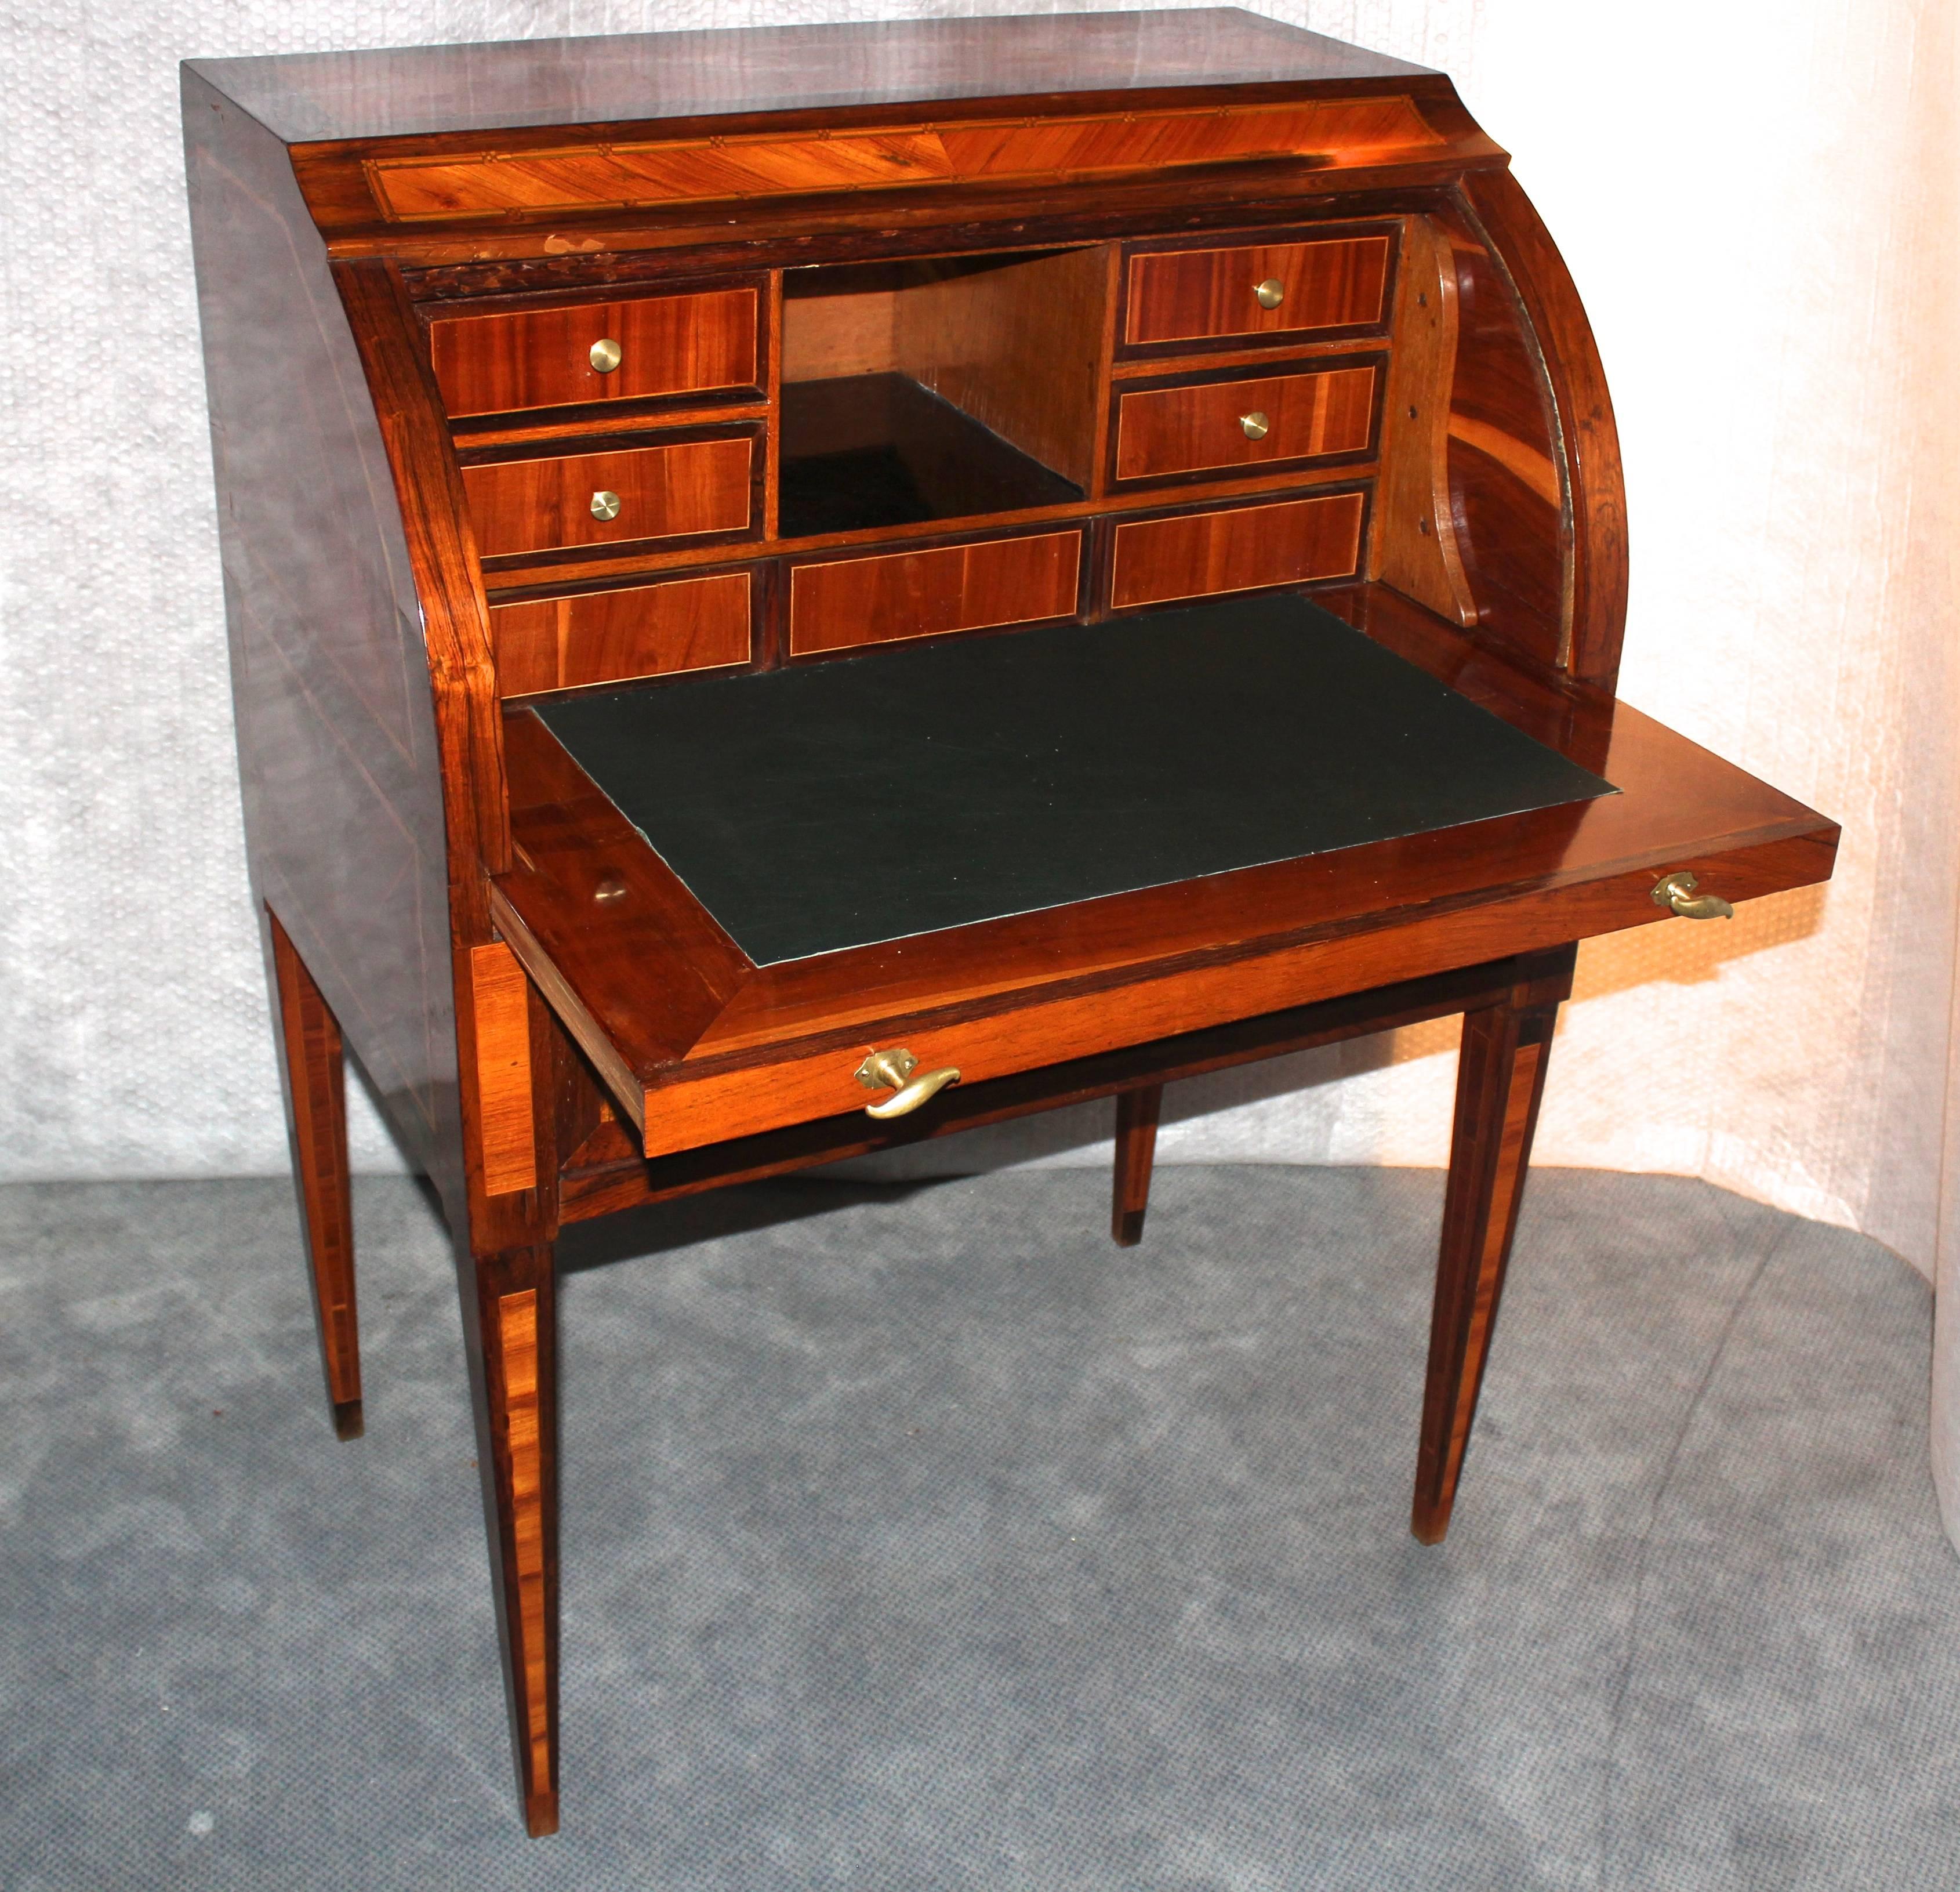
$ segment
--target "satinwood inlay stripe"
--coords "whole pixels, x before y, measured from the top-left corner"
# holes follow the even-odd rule
[[[499,1298],[498,1308],[520,1636],[519,1659],[533,1782],[541,1788],[550,1780],[549,1707],[546,1627],[546,1575],[536,1292],[528,1289]]]

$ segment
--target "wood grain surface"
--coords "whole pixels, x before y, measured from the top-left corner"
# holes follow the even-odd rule
[[[1287,244],[1252,244],[1225,247],[1144,252],[1131,257],[1123,339],[1131,347],[1253,335],[1294,336],[1312,330],[1374,325],[1382,320],[1392,234],[1386,233]],[[1268,280],[1281,284],[1284,299],[1271,308],[1262,305],[1256,291]]]
[[[277,1039],[317,1336],[336,1434],[344,1441],[361,1436],[364,1426],[359,1356],[351,1183],[345,1094],[345,1056],[339,1027],[277,916],[266,908],[264,918],[277,1011]]]
[[[494,607],[490,613],[501,693],[506,697],[741,664],[750,661],[754,574],[746,570]]]
[[[1448,232],[1435,218],[1417,215],[1407,220],[1396,280],[1393,352],[1389,368],[1381,433],[1379,475],[1370,524],[1367,572],[1445,618],[1465,626],[1475,623],[1478,613],[1464,568],[1449,483],[1448,457],[1457,355],[1458,280],[1456,260]]]
[[[470,957],[481,1164],[485,1192],[494,1196],[533,1188],[537,1180],[537,1155],[533,1123],[533,1087],[526,977],[523,969],[505,944],[492,943],[471,948]]]
[[[896,298],[893,326],[893,365],[1086,492],[1092,483],[1096,458],[1098,399],[1106,359],[1102,346],[1109,278],[1108,256],[1103,249],[1084,249],[1040,256],[999,269],[942,275]]]
[[[1258,505],[1222,508],[1143,521],[1124,521],[1113,529],[1109,599],[1112,609],[1130,609],[1184,599],[1350,576],[1358,569],[1364,495],[1347,492]]]
[[[1570,993],[1571,948],[1561,967],[1515,989],[1501,1004],[1467,1011],[1464,1018],[1450,1166],[1444,1209],[1411,1521],[1414,1534],[1424,1543],[1440,1543],[1447,1531],[1489,1351],[1518,1218],[1559,1002]]]
[[[1274,376],[1214,380],[1142,390],[1124,390],[1118,397],[1114,477],[1130,481],[1202,472],[1236,471],[1268,464],[1367,452],[1371,447],[1379,373],[1375,363]],[[1248,434],[1245,422],[1247,416],[1258,415],[1264,432]]]
[[[758,380],[758,291],[746,287],[721,291],[597,301],[514,313],[438,317],[430,323],[431,357],[447,412],[456,416],[723,390],[761,390]],[[606,339],[619,346],[617,365],[602,373],[590,358],[593,346]]]
[[[752,521],[751,489],[756,441],[747,436],[478,463],[463,467],[462,477],[481,554],[490,557],[631,541],[744,530]],[[619,511],[609,518],[593,513],[594,497],[603,492],[617,496]]]
[[[1492,255],[1500,262],[1517,296],[1532,350],[1558,419],[1558,463],[1567,492],[1561,545],[1567,559],[1561,588],[1560,661],[1573,676],[1610,690],[1617,677],[1626,617],[1629,570],[1624,490],[1618,438],[1612,403],[1590,325],[1563,259],[1532,205],[1516,180],[1506,172],[1465,179],[1462,190]],[[1468,390],[1452,406],[1472,419],[1491,419],[1473,406]],[[1529,492],[1532,483],[1513,466],[1506,468]]]
[[[1024,624],[1067,617],[1077,610],[1082,544],[1080,531],[1070,530],[911,551],[794,564],[790,574],[789,651],[794,656],[1007,624]]]
[[[942,119],[860,129],[738,132],[710,136],[498,151],[444,158],[376,156],[365,163],[367,183],[383,215],[393,222],[441,221],[594,209],[624,209],[837,192],[884,192],[912,186],[1039,178],[1074,181],[1126,172],[1153,173],[1310,153],[1318,170],[1341,170],[1433,155],[1448,142],[1408,98],[1394,95],[991,120]]]

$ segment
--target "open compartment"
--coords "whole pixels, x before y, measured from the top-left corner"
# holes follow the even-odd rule
[[[1099,384],[1109,272],[1103,250],[1077,250],[794,269],[784,273],[779,532],[784,539],[1000,514],[1078,501],[1088,492],[1096,454]]]

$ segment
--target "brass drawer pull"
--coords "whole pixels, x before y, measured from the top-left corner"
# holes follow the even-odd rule
[[[1239,423],[1247,439],[1256,441],[1263,439],[1269,431],[1268,416],[1263,412],[1256,411],[1239,416]]]
[[[589,508],[593,517],[602,521],[609,521],[616,518],[621,510],[622,502],[617,492],[600,489],[593,493]]]
[[[912,1078],[918,1061],[908,1050],[902,1048],[887,1052],[874,1051],[865,1058],[854,1074],[858,1082],[867,1090],[889,1089],[895,1094],[865,1107],[867,1114],[880,1120],[903,1116],[921,1106],[943,1088],[960,1081],[961,1072],[957,1067],[943,1067]]]
[[[607,338],[593,343],[589,352],[589,358],[592,368],[601,374],[609,374],[617,368],[622,358],[621,344],[616,339]]]
[[[1669,908],[1674,914],[1693,919],[1732,919],[1735,909],[1728,900],[1713,894],[1696,895],[1697,877],[1691,872],[1678,871],[1667,875],[1653,888],[1651,897],[1656,904]]]
[[[1256,298],[1262,307],[1269,310],[1278,307],[1284,299],[1285,291],[1284,284],[1278,279],[1269,278],[1258,283],[1255,291]]]

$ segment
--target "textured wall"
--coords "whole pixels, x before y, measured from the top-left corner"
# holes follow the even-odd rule
[[[1569,260],[1598,329],[1625,438],[1635,568],[1625,695],[1846,823],[1841,878],[1832,890],[1761,903],[1730,927],[1670,926],[1588,947],[1554,1062],[1540,1150],[1548,1161],[1691,1172],[1880,1236],[1928,1268],[1933,1261],[1956,901],[1951,613],[1955,419],[1954,43],[1950,9],[1929,0],[1799,0],[1796,5],[1574,8],[1569,0],[1358,0],[1265,11],[1451,71],[1474,112],[1509,148]],[[380,0],[126,0],[119,8],[10,13],[0,117],[9,193],[5,406],[5,809],[0,1175],[164,1175],[269,1171],[285,1162],[260,970],[247,899],[230,736],[216,550],[176,122],[174,62],[189,56],[840,16],[829,6],[382,4]],[[1164,1155],[1434,1162],[1444,1154],[1452,1037],[1439,1026],[1189,1092]],[[1094,1126],[1058,1124],[1002,1139],[992,1151],[1089,1160]],[[368,1167],[393,1161],[379,1126],[357,1105],[357,1156]]]

